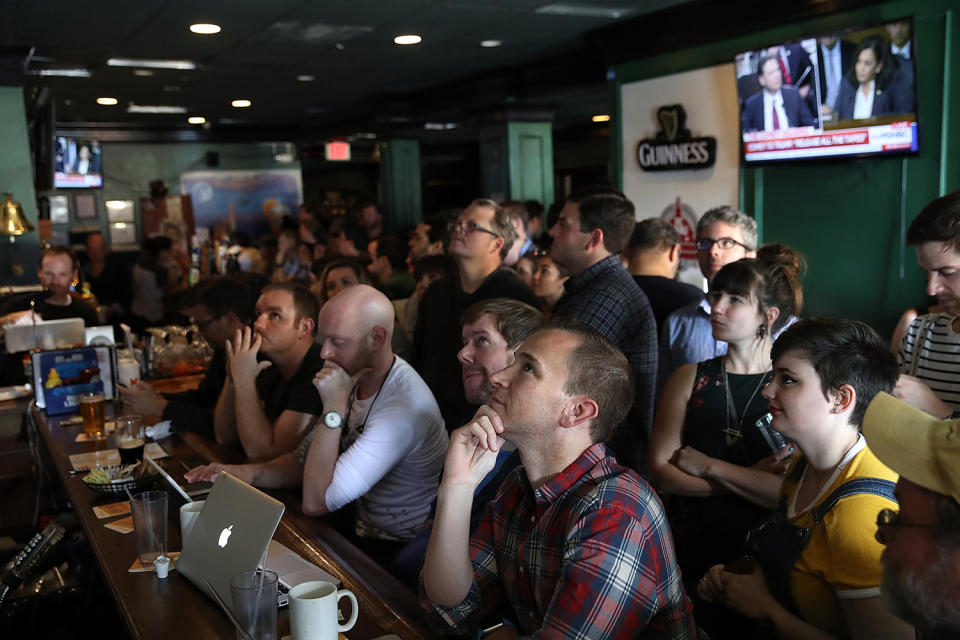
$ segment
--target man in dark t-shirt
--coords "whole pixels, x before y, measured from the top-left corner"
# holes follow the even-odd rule
[[[214,428],[217,441],[222,444],[240,444],[251,462],[265,461],[294,449],[322,413],[322,404],[312,384],[313,377],[323,366],[319,347],[314,343],[318,310],[316,299],[309,290],[301,285],[283,283],[266,286],[257,302],[253,329],[246,327],[226,342],[227,369],[228,375],[214,412]]]
[[[268,282],[264,275],[238,272],[226,276],[204,281],[188,291],[183,298],[183,314],[191,318],[214,351],[205,376],[197,388],[177,393],[158,394],[147,384],[141,382],[130,388],[120,387],[125,406],[131,411],[143,415],[160,415],[165,420],[170,420],[175,431],[193,431],[214,437],[213,423],[214,409],[227,378],[226,341],[253,322],[255,306],[261,290]]]
[[[420,306],[414,337],[413,364],[435,395],[448,431],[457,428],[473,415],[474,409],[466,400],[460,378],[461,374],[457,354],[462,346],[460,320],[462,312],[476,302],[492,298],[508,298],[518,300],[539,309],[539,303],[532,291],[513,271],[500,266],[515,238],[515,232],[504,210],[491,199],[477,199],[466,208],[451,227],[452,233],[448,253],[457,264],[457,273],[437,280],[427,289]]]
[[[680,261],[680,237],[673,225],[660,218],[649,218],[636,223],[624,254],[627,261],[627,269],[648,298],[658,329],[666,317],[675,310],[683,306],[701,300],[704,294],[702,290],[690,284],[674,280]]]
[[[72,282],[78,278],[78,262],[72,251],[63,247],[56,246],[44,249],[38,271],[40,281],[45,291],[44,295],[22,297],[4,306],[3,311],[4,315],[0,318],[0,326],[13,322],[29,310],[30,299],[37,300],[36,311],[44,321],[74,318],[82,318],[86,327],[100,325],[95,309],[79,297],[72,294],[70,289]]]

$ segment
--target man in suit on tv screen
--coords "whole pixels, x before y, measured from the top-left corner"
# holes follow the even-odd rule
[[[768,131],[814,125],[814,119],[806,102],[801,98],[797,89],[783,83],[783,76],[778,59],[773,56],[764,56],[758,64],[759,81],[764,90],[750,97],[745,104],[742,118],[743,132]]]

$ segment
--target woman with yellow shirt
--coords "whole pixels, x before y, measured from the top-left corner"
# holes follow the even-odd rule
[[[752,531],[747,544],[762,572],[746,561],[712,567],[697,586],[700,596],[709,601],[722,603],[748,617],[768,620],[779,638],[913,639],[913,629],[889,612],[880,597],[882,545],[874,538],[877,515],[883,508],[897,508],[892,491],[897,475],[882,464],[868,448],[859,428],[867,405],[877,392],[892,390],[898,375],[897,364],[882,339],[867,325],[852,320],[804,319],[787,329],[772,346],[773,380],[763,391],[774,417],[771,426],[795,443],[801,454],[791,467],[776,497],[778,509]]]

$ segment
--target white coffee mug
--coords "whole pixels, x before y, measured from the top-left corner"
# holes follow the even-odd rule
[[[205,504],[205,500],[200,500],[186,503],[180,507],[181,544],[185,544],[188,536],[193,527],[196,520]]]
[[[293,587],[288,593],[289,603],[291,640],[337,640],[339,633],[351,630],[357,621],[358,611],[357,599],[351,591],[345,589],[339,590],[331,583],[323,581],[308,581]],[[338,604],[341,597],[347,597],[351,602],[351,615],[346,624],[340,625],[338,621]]]

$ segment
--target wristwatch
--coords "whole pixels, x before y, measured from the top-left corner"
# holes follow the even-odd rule
[[[331,429],[336,429],[341,427],[343,421],[342,417],[338,412],[334,411],[330,411],[325,413],[323,417],[325,426]]]

